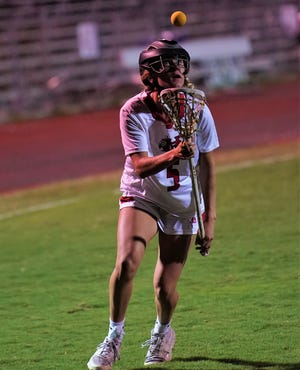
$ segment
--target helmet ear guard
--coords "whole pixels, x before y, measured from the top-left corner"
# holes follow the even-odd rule
[[[139,62],[140,74],[142,74],[145,69],[157,76],[161,73],[163,73],[165,69],[163,61],[166,58],[173,59],[182,60],[184,64],[185,70],[184,74],[187,74],[189,71],[190,61],[190,57],[187,51],[182,47],[174,40],[166,40],[164,39],[155,41],[144,50],[140,53]]]

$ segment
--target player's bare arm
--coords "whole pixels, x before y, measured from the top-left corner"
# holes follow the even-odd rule
[[[203,195],[205,207],[205,217],[204,221],[205,235],[205,239],[202,243],[202,247],[208,252],[211,246],[211,244],[214,238],[214,229],[216,218],[216,195],[215,166],[214,151],[206,153],[201,153],[198,165],[200,169],[199,174],[199,178]]]
[[[143,178],[153,175],[177,162],[179,160],[186,160],[194,156],[194,143],[180,142],[177,147],[169,151],[153,157],[149,157],[147,152],[138,152],[131,155],[131,159],[135,170],[138,175]]]

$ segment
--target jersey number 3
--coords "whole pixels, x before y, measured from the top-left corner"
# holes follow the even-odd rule
[[[171,166],[167,168],[167,178],[173,178],[174,184],[171,186],[167,187],[168,192],[169,191],[173,191],[177,190],[180,186],[179,181],[179,171]]]

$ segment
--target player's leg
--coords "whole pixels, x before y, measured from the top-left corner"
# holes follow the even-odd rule
[[[155,220],[146,212],[130,207],[126,207],[120,210],[117,237],[117,254],[115,267],[110,278],[110,323],[108,333],[104,341],[100,343],[95,353],[88,363],[88,368],[92,370],[110,370],[114,363],[118,359],[124,333],[124,321],[127,308],[132,292],[133,284],[133,280],[144,255],[145,247],[157,232],[157,225]]]
[[[159,236],[159,252],[154,275],[154,285],[155,299],[158,318],[162,324],[166,324],[170,322],[178,300],[177,284],[188,255],[192,237],[191,235],[167,235],[160,231]]]
[[[121,209],[119,217],[117,239],[118,246],[117,253],[116,264],[110,279],[110,316],[113,321],[117,322],[124,320],[126,311],[132,292],[133,284],[133,280],[144,255],[145,247],[157,232],[157,222],[147,213],[138,209],[128,207]]]
[[[157,315],[157,319],[154,327],[151,333],[151,338],[148,342],[149,346],[144,365],[148,365],[171,360],[172,351],[175,341],[175,333],[170,324],[175,309],[178,301],[178,293],[176,287],[186,260],[192,239],[192,235],[167,235],[161,232],[159,234],[159,252],[154,275],[154,287]]]

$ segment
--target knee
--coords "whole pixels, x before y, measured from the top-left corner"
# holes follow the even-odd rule
[[[133,280],[137,272],[138,267],[137,265],[132,258],[128,257],[127,258],[123,260],[120,264],[116,266],[117,276],[118,274],[118,279],[123,281],[125,282]]]

